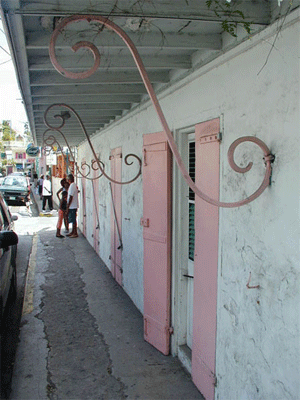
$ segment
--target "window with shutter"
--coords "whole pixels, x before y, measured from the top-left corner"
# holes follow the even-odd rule
[[[189,259],[193,261],[194,261],[195,236],[194,220],[195,216],[195,194],[190,188],[189,190],[189,233],[188,237],[189,243]],[[189,145],[189,174],[191,177],[194,182],[195,180],[195,142],[190,140]]]

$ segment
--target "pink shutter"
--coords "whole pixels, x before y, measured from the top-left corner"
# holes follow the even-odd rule
[[[122,285],[122,216],[122,185],[113,183],[111,183],[112,196],[111,197],[111,271],[113,276],[119,285]],[[112,149],[110,158],[111,162],[111,177],[117,181],[121,181],[122,177],[122,148],[117,148],[113,150]]]
[[[86,178],[82,178],[81,180],[81,184],[82,204],[80,208],[79,209],[82,214],[82,232],[85,237],[86,235]]]
[[[99,253],[99,232],[100,228],[99,223],[99,179],[95,179],[91,181],[93,186],[92,188],[93,192],[93,220],[94,218],[93,225],[93,234],[94,248],[98,255]],[[93,177],[95,177],[99,175],[99,170],[93,170]]]
[[[203,201],[196,196],[195,205],[195,241],[194,276],[194,301],[193,326],[192,371],[192,379],[206,400],[214,400],[215,374],[216,325],[217,301],[217,281],[218,259],[218,235],[219,209]],[[220,130],[219,119],[215,119],[196,125],[195,130],[196,152],[196,183],[207,195],[219,200],[219,146],[218,135]]]
[[[156,134],[144,135],[144,142],[143,189],[143,217],[141,221],[143,226],[144,250],[144,338],[165,355],[169,354],[170,326],[171,247],[171,154],[168,146],[162,133],[156,133]]]

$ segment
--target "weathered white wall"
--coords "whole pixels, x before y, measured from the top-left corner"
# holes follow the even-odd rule
[[[300,185],[299,174],[299,122],[299,18],[297,23],[290,26],[280,33],[267,63],[262,69],[274,38],[270,37],[240,57],[235,58],[223,66],[228,77],[223,85],[228,92],[227,96],[223,92],[224,125],[224,143],[226,148],[237,136],[250,134],[262,138],[276,156],[271,186],[259,199],[247,206],[230,210],[221,209],[220,242],[220,255],[217,344],[217,371],[218,385],[216,391],[218,399],[300,399],[300,359],[299,346],[300,342],[299,321],[300,314],[299,277],[300,272],[299,257],[299,189]],[[224,155],[222,162],[222,196],[224,200],[230,200],[250,193],[251,181],[258,187],[259,179],[252,175],[245,174],[244,178],[233,178]],[[261,285],[260,289],[247,289],[246,284],[252,272],[251,285]],[[258,150],[258,162],[261,157]]]
[[[139,309],[143,311],[143,247],[142,228],[140,225],[140,219],[143,215],[142,202],[142,177],[140,176],[136,181],[128,185],[122,185],[122,227],[123,255],[122,261],[123,273],[123,282],[124,288]],[[127,154],[133,153],[142,158],[142,134],[145,130],[143,119],[138,121],[134,118],[129,118],[124,122],[116,126],[100,135],[94,137],[92,141],[96,152],[100,154],[100,158],[105,164],[105,171],[110,176],[110,163],[109,159],[110,151],[117,147],[122,146],[123,160]],[[109,257],[111,253],[110,245],[111,241],[110,225],[111,223],[111,195],[108,180],[103,177],[99,179],[99,207],[100,231],[99,235],[100,239],[100,256],[110,269],[110,262]],[[89,220],[87,224],[87,237],[91,244],[93,243],[92,232],[93,234],[93,195],[91,182],[87,180],[87,195],[90,199],[87,202],[87,215]],[[134,161],[132,166],[126,166],[124,161],[122,165],[122,171],[123,181],[128,181],[137,174],[139,168],[136,160],[128,158],[128,162]],[[93,157],[91,157],[89,146],[86,144],[79,148],[79,159],[84,156],[89,163]],[[148,118],[147,113],[144,118]]]
[[[245,165],[251,160],[256,164],[245,176],[231,171],[227,161],[227,151],[230,144],[240,136],[257,136],[267,144],[276,157],[271,187],[258,199],[249,205],[234,209],[222,209],[220,213],[220,229],[216,369],[217,378],[216,399],[224,400],[247,399],[298,399],[300,395],[299,382],[299,333],[300,303],[299,282],[300,267],[299,262],[299,122],[299,10],[286,18],[286,24],[276,39],[276,43],[265,66],[265,62],[275,37],[277,24],[244,43],[164,92],[160,97],[162,107],[171,129],[180,129],[222,115],[224,136],[221,146],[221,199],[225,201],[236,201],[252,193],[262,181],[264,170],[261,150],[255,145],[242,145],[237,151],[237,159]],[[143,214],[142,205],[142,177],[134,183],[123,187],[122,206],[123,210],[122,231],[124,248],[123,253],[123,274],[124,288],[139,309],[143,311],[143,244],[140,220]],[[160,131],[161,127],[151,105],[146,103],[92,139],[93,143],[106,165],[106,171],[110,173],[109,158],[110,149],[122,146],[124,155],[134,153],[142,157],[142,134]],[[100,202],[100,255],[109,267],[110,250],[110,195],[108,181],[101,177],[99,184]],[[129,179],[136,170],[123,164],[123,180]],[[78,157],[92,158],[85,143],[79,149]],[[261,285],[260,289],[247,289],[246,285],[251,271],[252,275],[251,285]],[[94,226],[91,217],[93,206],[91,201],[88,216],[88,226]],[[88,240],[92,243],[92,228],[87,231]]]

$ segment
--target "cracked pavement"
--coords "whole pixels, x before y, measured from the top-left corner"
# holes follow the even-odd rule
[[[177,359],[171,356],[165,357],[143,339],[143,317],[123,290],[115,281],[109,271],[82,234],[76,239],[59,239],[55,237],[55,226],[57,218],[47,218],[42,229],[35,234],[29,269],[34,265],[32,306],[22,317],[19,343],[13,377],[11,400],[60,399],[176,399],[202,399],[202,397]]]

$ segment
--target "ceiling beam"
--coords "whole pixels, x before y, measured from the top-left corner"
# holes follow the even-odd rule
[[[220,50],[222,45],[220,34],[207,34],[176,32],[168,33],[170,32],[128,32],[128,34],[138,50],[145,49],[153,49],[160,48],[165,49],[198,50],[203,49]],[[121,50],[127,47],[124,41],[120,39],[117,35],[113,35],[106,30],[95,36],[95,32],[92,32],[93,36],[82,33],[78,39],[83,40],[88,40],[92,41],[94,45],[98,47],[100,54],[105,49]],[[27,33],[26,42],[26,46],[27,50],[34,50],[38,49],[42,50],[49,49],[50,36],[50,32],[44,31],[32,31]],[[63,41],[58,39],[56,45],[56,50],[69,49],[71,40],[67,40]],[[74,36],[72,40],[74,43]]]
[[[72,107],[77,111],[83,110],[84,111],[88,109],[89,110],[93,110],[95,109],[96,111],[107,110],[118,111],[127,110],[131,108],[131,104],[129,103],[100,103],[102,102],[96,103],[96,102],[88,104],[87,108],[85,103],[80,102],[74,105],[73,107],[73,104],[69,105]],[[46,105],[33,105],[33,112],[40,112],[44,113],[46,111],[47,107]],[[61,107],[61,110],[66,111],[66,107]],[[54,113],[55,109],[53,109]]]
[[[153,54],[151,55],[141,55],[141,57],[146,69],[168,69],[166,70],[175,69],[189,69],[192,67],[191,56],[174,54],[174,56],[159,54]],[[119,70],[128,69],[132,69],[136,70],[136,65],[133,58],[129,55],[123,55],[121,56],[113,55],[106,58],[102,56],[99,69]],[[79,57],[75,54],[70,57],[66,56],[59,57],[58,59],[61,65],[66,69],[79,71],[88,69],[93,65],[92,60],[88,57]],[[48,56],[41,56],[39,57],[30,57],[28,61],[29,65],[29,71],[50,70],[55,70]]]
[[[102,70],[98,71],[88,78],[80,80],[76,80],[76,85],[80,85],[93,84],[97,83],[106,84],[141,83],[142,81],[141,77],[138,71],[130,70],[132,71],[116,71]],[[31,86],[41,86],[45,85],[49,86],[60,85],[74,85],[75,81],[71,79],[65,77],[60,74],[56,71],[47,71],[42,73],[35,71],[30,71],[30,78]],[[169,82],[169,72],[165,70],[158,71],[148,71],[149,78],[152,83],[165,83]]]
[[[72,0],[72,2],[56,2],[52,4],[43,0],[37,0],[33,2],[22,2],[20,8],[9,9],[17,14],[28,15],[39,15],[68,16],[74,14],[86,14],[99,15],[113,17],[126,17],[157,18],[199,20],[208,20],[215,21],[217,18],[213,8],[208,10],[205,0],[177,0],[172,2],[172,6],[170,8],[170,2],[166,1],[154,2],[156,1],[118,0],[118,2],[111,0],[91,3],[87,3],[85,8],[82,0]],[[258,1],[246,0],[238,3],[236,8],[244,13],[246,22],[250,22],[267,24],[271,18],[269,1]],[[237,17],[237,20],[242,19]]]
[[[108,123],[112,120],[108,118],[104,119],[103,117],[103,119],[99,119],[99,121],[97,122],[91,122],[83,121],[83,123],[86,129],[92,129],[90,128],[97,129],[98,129],[99,125]],[[64,129],[68,129],[68,130],[79,127],[79,124],[75,122],[71,123],[67,122],[69,123],[61,130],[63,131]],[[40,127],[44,127],[46,130],[47,128],[47,127],[42,120],[37,122],[35,122],[37,128]]]
[[[116,115],[104,115],[100,114],[92,116],[85,113],[81,113],[81,114],[78,113],[81,119],[84,123],[90,124],[94,124],[100,122],[106,122],[110,120],[111,119],[116,117]],[[51,120],[54,125],[59,126],[61,122],[61,120],[56,118],[55,119],[53,115],[48,115],[47,117],[47,121],[51,123]],[[71,116],[66,122],[65,124],[69,126],[71,124],[78,124],[78,121],[74,114],[70,114]],[[38,124],[44,124],[44,118],[42,114],[35,116],[35,123]]]
[[[76,82],[73,82],[73,85],[47,86],[31,86],[31,93],[32,97],[51,96],[61,96],[96,95],[105,95],[109,90],[109,94],[117,95],[124,94],[135,94],[140,95],[148,93],[144,85],[145,84],[132,84],[104,85],[96,83],[93,85],[89,85],[88,87],[80,85],[76,85]]]
[[[46,105],[50,106],[54,103],[64,103],[72,105],[80,103],[83,103],[87,105],[91,103],[139,103],[141,99],[141,95],[134,95],[124,94],[121,96],[117,95],[113,95],[107,94],[109,95],[93,95],[95,96],[87,95],[75,96],[58,96],[57,98],[51,97],[53,98],[41,97],[35,97],[31,100],[33,105]]]
[[[86,109],[78,111],[78,109],[74,111],[76,111],[80,116],[85,116],[91,118],[95,118],[99,116],[102,117],[108,117],[113,118],[118,115],[122,115],[122,110],[104,110],[92,109],[86,108]],[[43,111],[34,111],[34,116],[36,121],[38,119],[37,118],[45,116]],[[61,113],[53,112],[50,114],[49,112],[48,115],[50,117]],[[70,114],[72,115],[71,111]]]

